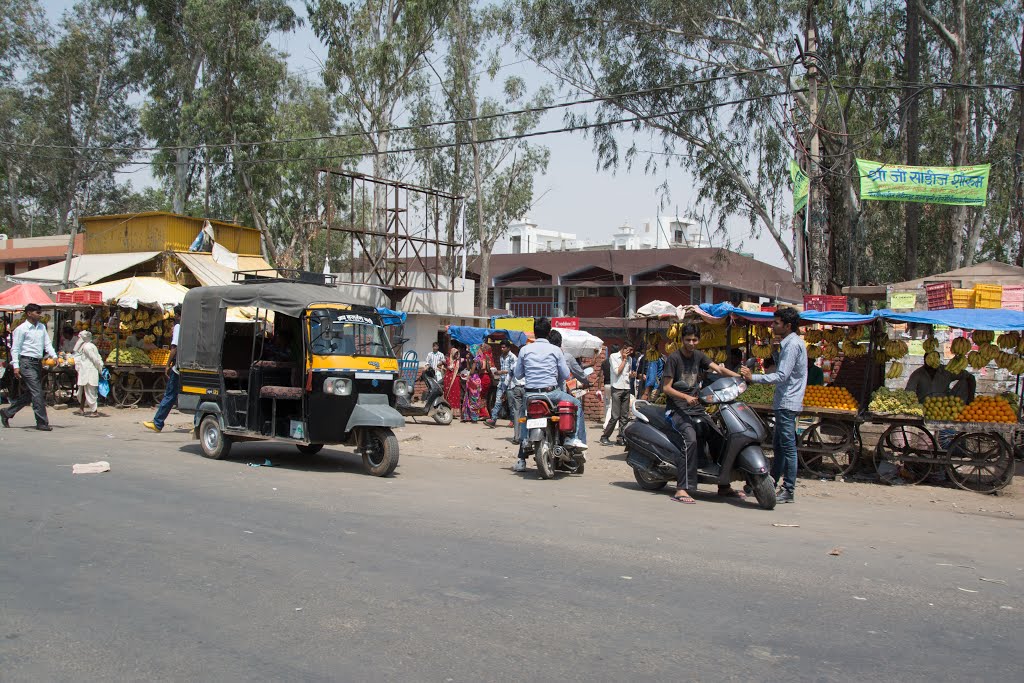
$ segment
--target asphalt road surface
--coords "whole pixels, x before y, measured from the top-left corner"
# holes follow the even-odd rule
[[[51,435],[19,428],[0,431],[0,681],[206,680],[224,681],[841,680],[1020,680],[1024,568],[1021,520],[922,508],[886,507],[808,498],[770,512],[706,497],[689,507],[637,489],[624,465],[620,476],[583,476],[544,482],[487,462],[461,462],[416,456],[417,442],[404,442],[398,475],[384,480],[364,475],[356,457],[335,449],[307,458],[288,446],[251,444],[236,447],[228,461],[208,461],[182,431],[149,435],[127,421],[75,420],[64,414]],[[71,463],[109,460],[111,473],[72,476]],[[275,467],[249,467],[269,457]]]

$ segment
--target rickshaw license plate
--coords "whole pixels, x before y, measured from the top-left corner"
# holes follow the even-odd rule
[[[527,420],[526,425],[527,429],[544,428],[547,426],[547,418],[535,418]]]

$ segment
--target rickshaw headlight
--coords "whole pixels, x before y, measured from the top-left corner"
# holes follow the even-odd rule
[[[326,393],[338,396],[347,396],[351,395],[353,387],[353,383],[351,379],[347,378],[329,378],[324,381],[323,390]]]
[[[396,396],[409,396],[409,384],[404,380],[400,379],[395,381],[393,387],[393,391]]]

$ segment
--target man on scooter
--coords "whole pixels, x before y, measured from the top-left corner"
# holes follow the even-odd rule
[[[551,344],[547,338],[551,330],[550,321],[546,318],[539,318],[534,321],[535,342],[522,347],[514,368],[514,376],[518,379],[525,379],[526,385],[525,394],[543,393],[556,402],[565,400],[573,402],[577,409],[576,432],[573,437],[564,441],[566,446],[582,451],[587,449],[582,403],[570,394],[559,390],[558,386],[569,377],[570,373],[561,349]],[[521,450],[520,456],[513,468],[518,473],[526,470],[526,461]],[[516,419],[525,417],[525,400]]]
[[[693,418],[707,413],[699,401],[698,394],[702,377],[708,370],[729,377],[740,377],[740,375],[716,363],[696,348],[700,339],[700,328],[694,324],[686,324],[683,328],[678,350],[667,357],[662,378],[662,390],[666,396],[667,407],[672,411],[670,417],[672,427],[682,436],[683,444],[676,466],[678,481],[674,501],[694,505],[693,493],[697,491],[699,458],[702,448]],[[718,495],[743,499],[744,495],[727,485],[719,487]]]

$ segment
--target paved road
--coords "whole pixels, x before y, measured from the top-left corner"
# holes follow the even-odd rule
[[[183,680],[510,681],[531,680],[917,680],[1019,680],[1024,606],[1024,548],[1021,521],[919,509],[873,508],[813,499],[771,512],[711,500],[687,507],[636,489],[625,470],[621,482],[587,476],[544,483],[491,465],[416,457],[415,442],[406,442],[397,476],[386,480],[364,476],[355,457],[333,450],[308,459],[283,446],[237,446],[230,461],[209,462],[183,433],[146,434],[124,425],[128,438],[107,438],[110,422],[94,421],[85,429],[59,428],[49,436],[22,429],[0,430],[0,681]],[[71,463],[109,459],[112,473],[72,476]],[[269,455],[276,468],[247,467]]]

